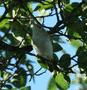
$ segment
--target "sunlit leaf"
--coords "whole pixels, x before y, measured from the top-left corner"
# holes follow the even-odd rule
[[[5,19],[4,20],[3,19],[1,23],[0,21],[0,28],[3,28],[6,24],[7,22],[8,24],[8,20],[6,19]]]
[[[55,77],[55,81],[57,86],[60,90],[67,90],[69,87],[69,82],[68,82],[64,79],[64,75],[62,73],[58,73]]]
[[[57,88],[54,78],[51,78],[48,84],[48,89],[46,90],[57,90]]]
[[[41,3],[37,5],[35,9],[34,10],[34,11],[41,10],[45,9],[45,10],[53,8],[53,4],[46,2],[43,3],[45,4],[41,4]]]
[[[5,32],[3,33],[7,32],[7,31],[10,27],[8,19],[3,19],[0,23],[0,31]]]
[[[19,89],[21,90],[31,90],[31,87],[29,85],[28,87],[23,87]]]
[[[82,43],[78,40],[72,40],[70,41],[72,46],[77,47],[81,46]]]
[[[3,78],[5,80],[7,80],[9,76],[9,74],[5,72]]]
[[[29,2],[28,4],[27,2],[27,6],[31,12],[33,12],[32,5],[33,4]]]

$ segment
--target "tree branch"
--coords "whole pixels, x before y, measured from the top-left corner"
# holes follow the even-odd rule
[[[31,45],[22,47],[22,48],[17,47],[19,46],[13,46],[9,45],[1,40],[0,41],[0,48],[1,50],[5,50],[13,52],[18,52],[16,51],[26,53],[32,51],[32,46]]]

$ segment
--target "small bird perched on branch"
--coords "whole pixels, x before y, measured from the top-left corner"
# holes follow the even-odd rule
[[[33,45],[38,55],[51,61],[52,59],[53,61],[53,48],[52,43],[50,37],[43,27],[38,24],[37,23],[33,21],[32,25],[33,23],[32,28],[32,37]]]
[[[50,36],[44,28],[39,24],[33,21],[32,22],[32,36],[33,46],[37,53],[37,55],[41,56],[42,58],[43,56],[42,60],[46,60],[42,62],[47,64],[45,65],[49,65],[48,66],[49,69],[52,73],[53,71],[54,70],[60,71],[62,69],[59,67],[60,66],[56,64],[58,63],[54,60],[53,53],[53,47]]]

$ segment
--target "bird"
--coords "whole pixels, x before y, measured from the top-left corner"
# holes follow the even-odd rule
[[[33,46],[37,54],[38,55],[46,59],[51,61],[52,59],[53,61],[53,47],[50,35],[49,35],[45,29],[40,25],[33,21],[32,26],[32,40]]]
[[[41,25],[36,23],[36,22],[33,21],[32,26],[32,43],[33,47],[37,54],[37,55],[41,56],[41,60],[46,60],[44,61],[46,62],[42,61],[42,63],[47,65],[47,68],[50,69],[48,70],[52,72],[56,70],[59,71],[61,70],[61,68],[58,64],[57,66],[57,61],[55,60],[53,50],[53,46],[52,41],[50,36],[47,32]]]

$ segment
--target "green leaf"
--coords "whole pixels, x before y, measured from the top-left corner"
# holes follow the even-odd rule
[[[9,89],[12,89],[12,86],[8,84],[6,84],[5,87]]]
[[[75,17],[69,25],[68,23],[68,28],[67,29],[71,31],[74,37],[75,36],[80,37],[80,33],[81,34],[83,29],[83,25],[81,21],[79,19],[75,19]]]
[[[77,2],[75,2],[71,4],[67,4],[64,9],[64,14],[63,12],[64,16],[64,17],[67,23],[68,19],[69,17],[71,22],[73,20],[74,20],[78,18],[78,16],[81,16],[82,14],[82,7],[79,7],[79,3]],[[70,18],[71,15],[72,18]],[[79,9],[79,10],[78,11],[78,9]],[[69,22],[69,24],[70,24],[70,23]]]
[[[4,72],[3,79],[6,80],[8,79],[9,75],[9,73]]]
[[[59,61],[59,65],[63,68],[66,69],[70,66],[71,62],[71,59],[69,54],[66,54],[62,55]]]
[[[53,4],[47,2],[43,2],[43,5],[42,3],[38,4],[34,10],[34,11],[41,10],[45,9],[46,10],[53,8]]]
[[[13,88],[10,90],[19,90],[17,88]]]
[[[87,67],[87,51],[83,52],[78,55],[78,62],[79,68],[81,68],[86,69]]]
[[[31,12],[33,12],[32,5],[32,4],[33,3],[29,2],[28,1],[27,6]]]
[[[7,19],[3,19],[0,23],[0,31],[5,32],[3,33],[7,32],[8,29],[9,31],[10,26]]]
[[[29,85],[28,87],[23,87],[19,89],[21,90],[31,90],[31,87]]]
[[[0,77],[4,77],[4,72],[0,71]]]
[[[58,63],[59,59],[57,55],[55,54],[53,54],[54,60],[54,62]]]
[[[22,87],[26,85],[27,77],[27,75],[25,69],[21,68],[17,69],[15,74],[14,75],[13,79],[11,81],[14,86],[18,88]]]
[[[70,40],[72,46],[76,47],[77,49],[80,45],[81,46],[82,43],[78,40],[77,40],[71,39],[73,40]]]
[[[72,12],[73,8],[71,4],[67,4],[64,9],[64,17],[70,16],[68,15]]]
[[[62,47],[57,43],[53,43],[53,51],[56,52],[63,50],[62,49]]]
[[[48,66],[44,61],[44,59],[40,58],[38,58],[38,62],[41,66],[42,67],[46,69],[48,68]]]
[[[80,46],[77,50],[76,55],[79,56],[79,55],[87,50],[87,48],[83,46]]]
[[[58,73],[55,77],[55,81],[57,86],[60,90],[67,90],[69,87],[69,81],[68,83],[66,79],[65,81],[64,75],[62,73]]]
[[[68,4],[70,1],[71,0],[63,0],[64,3]]]
[[[34,10],[35,11],[39,10],[41,7],[39,4]]]
[[[3,19],[1,23],[0,21],[0,28],[3,28],[8,22],[8,20],[7,19]]]
[[[16,46],[21,42],[15,38],[17,37],[12,36],[14,35],[9,33],[5,36],[10,40],[11,44],[12,45],[16,45]]]
[[[49,82],[48,85],[48,89],[46,90],[57,90],[57,88],[54,78],[52,77]]]
[[[26,64],[26,55],[24,55],[26,54],[22,55],[20,60],[19,61],[20,64]],[[20,59],[20,54],[19,57]]]
[[[24,37],[26,33],[25,30],[25,26],[20,24],[18,21],[14,21],[13,23],[12,21],[12,25],[11,29],[15,36],[20,36]]]
[[[70,4],[69,4],[65,6],[65,11],[68,12],[72,12],[73,8]]]
[[[71,81],[69,75],[64,74],[64,79],[70,84]]]
[[[69,4],[66,5],[64,10],[68,12],[72,12],[73,9],[78,7],[79,3],[77,2],[73,2],[75,3]],[[67,1],[69,0],[64,0]]]
[[[81,34],[82,38],[86,44],[87,42],[87,31],[82,31]],[[87,30],[87,29],[86,28],[86,30]]]

